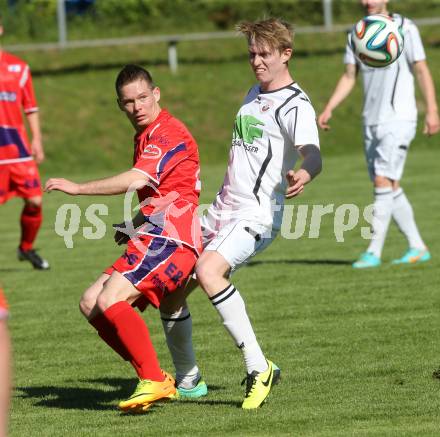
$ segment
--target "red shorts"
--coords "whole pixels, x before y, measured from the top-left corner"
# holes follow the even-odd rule
[[[1,289],[0,290],[0,320],[6,318],[8,315],[8,306],[5,298]]]
[[[36,197],[42,195],[42,190],[38,168],[34,160],[10,164],[0,164],[0,204],[4,203],[11,198],[15,196],[26,198]]]
[[[104,271],[110,276],[115,269],[132,283],[143,295],[133,304],[143,311],[149,303],[157,308],[164,297],[186,283],[188,278],[192,272],[197,259],[195,251],[184,245],[179,244],[172,240],[167,240],[159,236],[144,235],[140,237],[135,244],[131,239],[127,244],[127,248],[124,254],[109,268]]]

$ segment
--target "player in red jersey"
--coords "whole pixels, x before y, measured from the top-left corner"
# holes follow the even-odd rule
[[[84,292],[80,304],[81,311],[105,342],[123,358],[131,362],[139,377],[140,381],[134,393],[128,400],[120,402],[119,406],[123,411],[142,412],[156,400],[176,396],[175,380],[161,369],[145,323],[133,307],[145,308],[148,302],[157,308],[166,297],[184,286],[195,264],[201,245],[200,227],[196,212],[200,188],[199,173],[199,160],[197,144],[185,126],[159,106],[160,90],[155,86],[149,73],[141,67],[128,64],[118,75],[116,85],[119,107],[126,115],[136,130],[133,168],[116,176],[80,184],[64,179],[49,179],[46,184],[46,191],[59,190],[72,195],[103,195],[127,193],[137,190],[141,210],[139,223],[143,223],[128,242],[126,252]]]
[[[28,65],[20,59],[4,51],[0,49],[0,205],[12,197],[17,196],[24,198],[24,207],[21,214],[21,238],[18,250],[18,259],[30,261],[34,268],[44,270],[49,268],[49,263],[36,252],[33,246],[42,222],[42,189],[37,165],[44,160],[44,153],[42,144],[38,109],[32,84],[31,72]],[[33,141],[29,144],[23,119],[22,110],[26,114]],[[0,20],[0,37],[3,33],[3,27]]]
[[[7,434],[7,424],[10,396],[10,387],[11,383],[10,368],[10,340],[6,320],[8,316],[8,307],[1,288],[0,286],[0,437],[5,437]]]

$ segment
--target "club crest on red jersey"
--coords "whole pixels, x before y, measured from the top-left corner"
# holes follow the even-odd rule
[[[162,154],[162,150],[156,145],[152,144],[148,144],[144,149],[142,155],[143,158],[151,159],[155,159],[159,158]]]
[[[21,65],[19,64],[12,64],[8,65],[8,71],[11,72],[19,73],[21,70]]]

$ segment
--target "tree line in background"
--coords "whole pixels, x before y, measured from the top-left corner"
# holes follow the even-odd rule
[[[87,39],[124,36],[139,34],[149,34],[231,30],[238,21],[246,19],[250,20],[270,16],[281,17],[299,26],[323,24],[323,15],[322,0],[174,0],[66,0],[65,4],[68,18],[68,39]],[[6,38],[8,44],[35,41],[53,41],[57,39],[57,22],[56,18],[57,0],[0,0],[0,8],[7,31]],[[399,12],[412,17],[423,17],[440,16],[440,0],[394,0],[390,6],[396,8]],[[333,23],[348,23],[356,21],[362,13],[358,0],[333,0]]]

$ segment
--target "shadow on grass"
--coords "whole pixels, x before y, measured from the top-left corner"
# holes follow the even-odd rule
[[[14,273],[22,271],[29,270],[25,268],[20,268],[16,267],[18,268],[0,268],[0,273]]]
[[[101,387],[106,384],[110,389],[97,388],[65,387],[49,385],[41,386],[16,387],[16,397],[26,399],[30,399],[34,401],[33,405],[49,408],[89,410],[101,411],[106,410],[115,410],[119,401],[127,397],[135,387],[135,380],[127,378],[100,378],[94,379],[79,380],[77,383],[96,384]],[[198,403],[214,405],[231,405],[235,406],[238,403],[233,401],[195,400],[186,400],[182,402]],[[211,392],[221,390],[225,387],[210,385],[208,390]],[[158,402],[159,407],[164,402]]]
[[[306,259],[279,259],[277,260],[268,260],[262,261],[264,260],[250,261],[247,265],[252,267],[264,264],[291,264],[312,265],[351,265],[353,262],[353,260],[347,260],[325,259],[318,260]]]
[[[69,409],[94,410],[114,410],[116,407],[116,402],[127,396],[134,387],[134,380],[122,378],[100,378],[91,380],[79,380],[78,383],[92,383],[109,386],[110,390],[101,388],[90,388],[51,386],[52,385],[40,386],[16,387],[17,397],[35,400],[34,406],[40,406],[52,408]],[[115,405],[106,405],[113,401]]]
[[[198,399],[190,400],[190,399],[183,401],[182,402],[200,405],[205,405],[218,406],[223,405],[230,406],[234,406],[238,408],[241,408],[242,404],[243,401],[239,401],[215,400],[204,398],[206,399]]]

